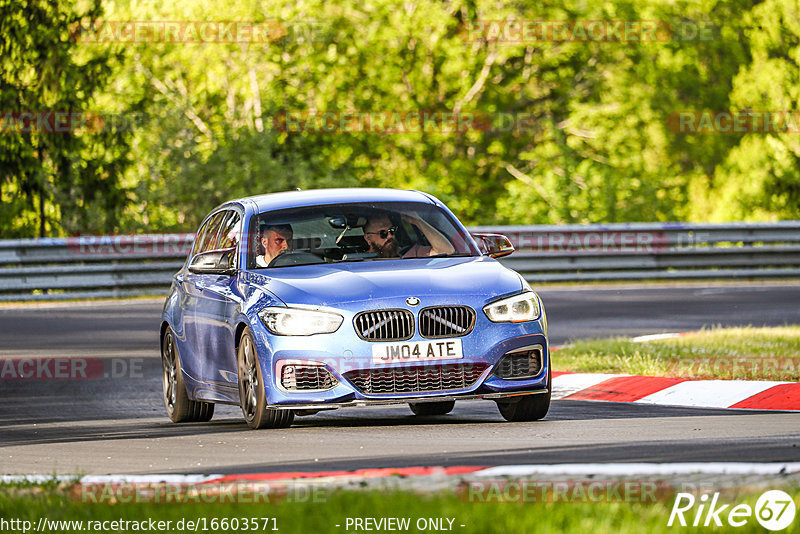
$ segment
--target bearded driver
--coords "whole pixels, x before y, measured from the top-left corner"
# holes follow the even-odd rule
[[[269,225],[262,227],[260,240],[265,252],[263,256],[256,256],[256,265],[261,268],[268,267],[271,261],[281,254],[288,250],[291,250],[293,234],[292,226],[286,224],[280,225]]]
[[[377,253],[380,258],[400,258],[399,245],[396,238],[397,227],[393,225],[388,216],[382,215],[370,218],[364,228],[364,237],[369,246],[369,251]],[[426,222],[415,212],[402,215],[402,220],[417,227],[429,242],[431,246],[423,246],[415,244],[403,254],[402,258],[419,258],[443,254],[450,254],[454,253],[454,248],[447,238],[432,226]]]

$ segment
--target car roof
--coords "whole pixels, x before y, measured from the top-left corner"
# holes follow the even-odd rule
[[[338,188],[334,189],[324,189],[291,191],[267,194],[243,198],[232,202],[244,203],[246,201],[252,202],[260,212],[323,204],[331,204],[365,202],[414,202],[435,203],[431,197],[419,191],[382,188]]]

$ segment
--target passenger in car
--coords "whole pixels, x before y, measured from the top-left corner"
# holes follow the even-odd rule
[[[364,228],[364,238],[370,246],[370,252],[376,252],[380,258],[400,258],[399,244],[396,238],[397,226],[393,225],[388,216],[376,216],[369,219]],[[429,242],[431,246],[423,246],[417,243],[402,254],[402,258],[419,258],[442,254],[450,254],[454,253],[454,248],[447,238],[415,213],[401,215],[403,220],[419,229]]]
[[[267,225],[260,228],[260,242],[264,250],[264,256],[260,255],[256,257],[256,263],[258,267],[267,267],[274,258],[292,248],[293,231],[291,225],[285,224],[279,225]]]

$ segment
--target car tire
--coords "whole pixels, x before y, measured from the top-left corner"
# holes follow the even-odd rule
[[[214,411],[214,403],[195,401],[189,399],[182,373],[180,361],[172,330],[169,326],[165,332],[161,343],[162,361],[162,377],[163,397],[168,416],[173,423],[191,422],[206,422],[212,419]]]
[[[265,383],[257,353],[250,330],[246,327],[242,333],[237,352],[237,361],[240,404],[245,420],[250,428],[254,429],[271,428],[285,428],[291,426],[295,413],[291,410],[279,410],[267,408],[266,399]]]
[[[414,414],[418,416],[430,416],[443,415],[447,414],[453,410],[456,401],[442,401],[439,402],[409,403],[409,407]]]
[[[545,417],[549,410],[552,387],[552,377],[548,375],[547,390],[547,394],[535,394],[520,397],[518,400],[507,402],[497,401],[497,405],[500,413],[504,419],[510,422],[522,422],[539,420]]]

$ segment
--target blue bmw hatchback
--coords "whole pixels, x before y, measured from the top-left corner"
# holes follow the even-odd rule
[[[546,318],[541,300],[520,275],[494,260],[515,250],[503,235],[469,233],[445,205],[423,192],[385,189],[331,189],[270,194],[230,201],[214,209],[203,221],[185,265],[175,275],[164,307],[161,328],[164,402],[172,422],[210,421],[216,403],[239,405],[250,428],[289,427],[296,415],[311,415],[322,410],[375,404],[406,403],[420,417],[450,413],[456,400],[492,399],[506,421],[540,420],[549,410],[551,381]]]

